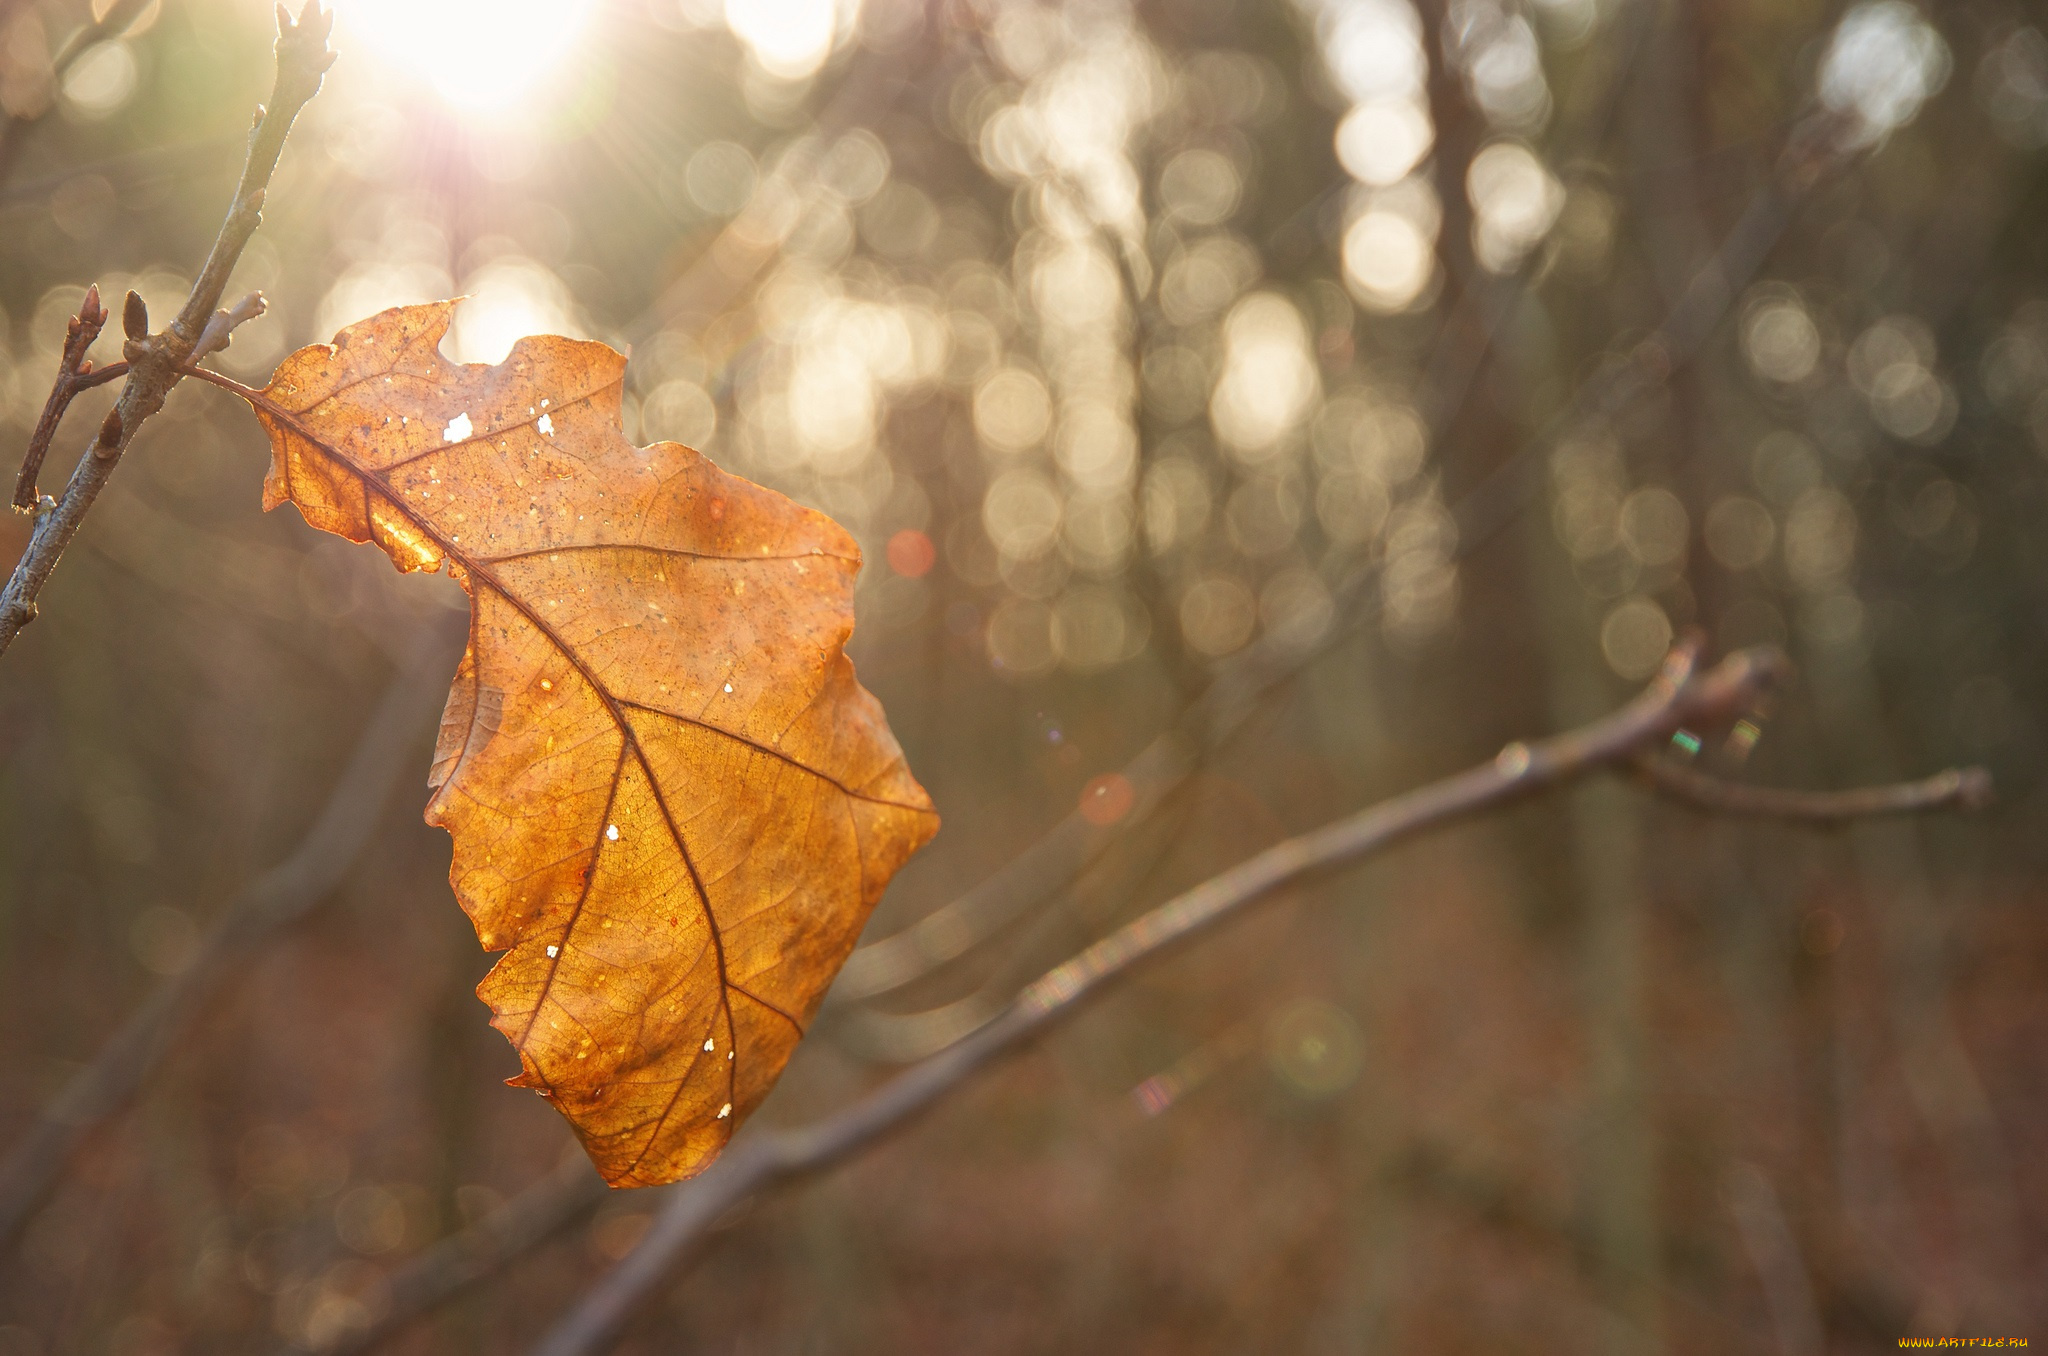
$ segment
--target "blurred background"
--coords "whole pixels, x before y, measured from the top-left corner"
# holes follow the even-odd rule
[[[1703,757],[1729,777],[1822,789],[1988,763],[2002,795],[1989,815],[1875,822],[1838,833],[1704,818],[1605,782],[1434,836],[1265,910],[1154,970],[849,1167],[750,1208],[627,1338],[630,1352],[1863,1352],[1911,1335],[2048,1336],[2048,959],[2041,776],[2048,466],[2048,24],[2019,0],[729,0],[337,0],[339,62],[296,130],[235,283],[272,301],[218,362],[257,382],[283,353],[387,306],[467,293],[450,353],[491,362],[531,331],[590,336],[631,351],[623,419],[636,440],[673,439],[839,518],[866,551],[853,653],[946,821],[885,899],[843,983],[761,1119],[807,1121],[970,1028],[1031,977],[1138,911],[1268,844],[1625,700],[1682,630],[1790,650],[1798,681]],[[187,973],[236,892],[302,842],[366,733],[398,720],[403,772],[337,884],[213,984],[133,1107],[90,1138],[0,1255],[0,1356],[325,1350],[377,1330],[409,1259],[574,1165],[575,1149],[470,992],[489,964],[446,889],[447,839],[419,822],[431,734],[461,631],[460,592],[258,507],[266,441],[244,408],[191,381],[144,430],[0,671],[0,1142],[10,1146],[154,991]],[[22,448],[87,282],[172,315],[219,221],[270,74],[271,6],[258,0],[150,0],[119,33],[53,61],[93,14],[82,0],[0,0],[0,434]],[[649,1197],[620,1193],[380,1350],[519,1351],[647,1227]],[[54,492],[113,388],[82,397],[41,479]],[[1062,861],[954,902],[1050,832]]]

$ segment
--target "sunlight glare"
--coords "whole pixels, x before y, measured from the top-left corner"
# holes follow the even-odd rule
[[[449,104],[473,113],[502,113],[529,97],[559,66],[590,19],[596,0],[338,0],[336,8],[348,32],[417,69]]]
[[[769,74],[785,80],[805,80],[824,64],[841,32],[850,26],[851,13],[842,13],[842,9],[858,10],[830,0],[725,0],[726,24],[747,48],[758,65]]]
[[[1820,64],[1819,89],[1822,101],[1831,109],[1854,116],[1862,124],[1854,138],[1860,146],[1876,142],[1914,119],[1922,105],[1945,85],[1952,57],[1942,37],[1905,0],[1876,0],[1854,6],[1838,25]]]
[[[518,339],[537,334],[562,334],[577,338],[583,335],[573,316],[574,303],[565,285],[554,273],[536,261],[508,255],[483,266],[464,281],[466,297],[457,310],[445,348],[452,360],[463,363],[502,363]]]

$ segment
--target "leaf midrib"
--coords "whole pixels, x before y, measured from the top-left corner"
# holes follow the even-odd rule
[[[736,1095],[738,1046],[730,996],[736,987],[729,977],[722,933],[702,877],[631,721],[625,717],[620,703],[561,636],[536,611],[504,585],[488,565],[467,554],[404,503],[383,473],[362,467],[262,391],[202,370],[201,374],[240,395],[254,407],[283,423],[308,443],[347,468],[367,486],[375,484],[389,504],[441,550],[444,557],[458,563],[470,577],[481,580],[523,616],[568,661],[604,705],[645,776],[669,834],[690,875],[713,947],[720,987],[720,1004],[732,1057],[727,1062],[726,1101],[731,1106]],[[621,1177],[632,1174],[656,1144],[689,1079],[686,1069],[638,1156],[622,1170]],[[542,1005],[547,1002],[562,956],[552,957],[535,1009],[516,1047],[523,1052]],[[563,934],[560,950],[564,954],[589,894],[594,861]],[[749,994],[750,999],[793,1024],[801,1037],[805,1030],[794,1016]],[[838,781],[791,758],[787,760],[851,795]],[[624,771],[623,753],[608,796],[608,806],[615,797]],[[702,728],[755,745],[716,726],[702,722]],[[372,519],[365,501],[364,521]]]

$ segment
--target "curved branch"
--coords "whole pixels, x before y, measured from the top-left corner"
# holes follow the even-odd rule
[[[1044,963],[1070,949],[1073,934],[1092,935],[1115,920],[1098,916],[1106,910],[1082,907],[1084,895],[1109,905],[1153,892],[1145,888],[1170,861],[1186,829],[1193,799],[1185,782],[1175,791],[1176,807],[1131,834],[1134,839],[1142,832],[1153,840],[1142,849],[1101,856],[1007,937],[1000,958],[965,996],[914,1011],[889,1011],[872,1004],[840,1005],[837,1022],[828,1028],[833,1041],[871,1063],[910,1065],[950,1045],[999,1014],[1018,990]]]
[[[1236,732],[1264,696],[1296,676],[1350,628],[1334,625],[1320,643],[1305,645],[1269,634],[1219,667],[1216,677],[1179,720],[1120,771],[1136,792],[1132,809],[1114,827],[1095,826],[1074,810],[1036,843],[982,883],[894,934],[863,944],[850,956],[827,1000],[833,1003],[859,1001],[902,987],[985,941],[1036,901],[1071,882],[1125,831],[1148,818],[1164,798]],[[1587,377],[1558,414],[1469,489],[1449,509],[1459,531],[1453,559],[1466,559],[1511,523],[1540,485],[1534,474],[1547,451],[1581,419],[1622,409],[1690,363],[1770,253],[1798,206],[1819,180],[1854,155],[1807,127],[1784,152],[1775,175],[1758,188],[1744,212],[1652,334],[1624,359]],[[1512,297],[1503,292],[1475,297],[1483,338],[1467,352],[1454,345],[1431,385],[1446,394],[1430,401],[1433,427],[1441,431],[1467,391]],[[1370,561],[1351,570],[1332,590],[1333,611],[1355,623],[1376,591],[1378,565]]]
[[[739,1142],[698,1179],[673,1191],[644,1240],[591,1290],[536,1349],[536,1356],[587,1356],[608,1346],[657,1286],[680,1264],[726,1212],[772,1184],[822,1170],[902,1124],[976,1072],[1079,1009],[1082,1001],[1287,886],[1332,873],[1398,841],[1631,759],[1685,725],[1713,725],[1739,716],[1785,669],[1774,650],[1744,650],[1704,674],[1696,673],[1692,648],[1674,650],[1661,677],[1635,702],[1601,721],[1535,744],[1510,744],[1493,761],[1381,803],[1318,830],[1282,842],[1154,909],[1036,980],[991,1022],[828,1118],[807,1127],[762,1133]]]
[[[317,1348],[321,1356],[359,1356],[391,1339],[455,1295],[497,1274],[513,1261],[552,1238],[595,1209],[611,1193],[578,1147],[553,1172],[464,1231],[436,1243],[389,1276],[387,1306],[372,1325],[345,1334],[330,1345]]]
[[[1135,791],[1135,804],[1116,826],[1098,827],[1072,811],[1045,836],[982,883],[899,932],[864,944],[850,957],[827,1000],[834,1005],[872,998],[922,977],[988,939],[1034,903],[1071,882],[1180,786],[1206,756],[1225,743],[1264,698],[1293,678],[1328,647],[1290,644],[1269,635],[1230,660],[1188,711],[1121,770]],[[1695,284],[1630,360],[1590,377],[1567,404],[1573,414],[1612,410],[1665,381],[1694,358],[1706,333],[1723,317],[1764,260],[1786,221],[1819,174],[1786,172],[1760,187],[1734,228],[1698,271]],[[1537,482],[1527,472],[1570,423],[1562,418],[1538,432],[1452,506],[1460,528],[1457,557],[1466,557],[1501,530],[1533,493]],[[1447,416],[1475,375],[1478,353],[1460,351],[1431,384],[1451,394],[1432,404],[1432,427]],[[705,260],[632,328],[642,330],[660,316],[715,307],[731,290],[707,302],[687,285],[709,269],[712,250]],[[745,1138],[686,1190],[691,1199],[731,1201],[720,1185],[756,1152]],[[1355,568],[1332,589],[1338,615],[1360,612],[1374,595],[1378,570],[1370,563]],[[912,1089],[950,1067],[956,1045],[907,1071],[887,1087]],[[1504,297],[1492,297],[1481,324],[1489,339],[1507,305]],[[1835,152],[1808,159],[1830,169],[1848,160],[1847,153]],[[994,1038],[986,1026],[962,1046]],[[656,1284],[668,1263],[658,1261],[647,1285]],[[705,1222],[720,1218],[726,1206],[713,1203]],[[965,1008],[950,1015],[967,1025]]]
[[[1981,766],[1953,768],[1916,781],[1830,792],[1815,792],[1751,786],[1729,781],[1647,754],[1634,762],[1639,776],[1653,790],[1705,813],[1782,819],[1831,827],[1853,819],[1946,809],[1981,810],[1994,803],[1991,773]]]

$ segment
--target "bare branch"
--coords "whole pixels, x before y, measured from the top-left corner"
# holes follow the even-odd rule
[[[610,1192],[580,1150],[576,1150],[553,1172],[465,1231],[438,1242],[391,1275],[388,1282],[389,1302],[374,1325],[347,1334],[329,1346],[317,1348],[321,1356],[359,1356],[389,1340],[457,1294],[493,1276],[516,1259],[559,1234],[596,1208]]]
[[[187,364],[194,364],[230,345],[233,331],[241,325],[264,314],[269,307],[260,290],[246,295],[231,308],[216,310],[206,326],[187,360]]]
[[[141,15],[150,0],[117,0],[103,16],[83,26],[73,34],[51,59],[49,101],[34,113],[6,117],[0,124],[0,178],[4,178],[11,168],[28,131],[43,119],[54,104],[66,74],[79,57],[103,40],[120,36]]]
[[[1120,771],[1135,791],[1132,809],[1114,826],[1094,826],[1076,810],[994,875],[905,929],[856,948],[829,995],[832,1004],[860,1001],[903,986],[973,948],[1036,902],[1072,881],[1128,830],[1150,817],[1167,795],[1234,734],[1263,699],[1303,671],[1348,629],[1334,625],[1319,644],[1304,646],[1284,636],[1266,636],[1218,667],[1215,678],[1179,719]],[[1556,440],[1589,415],[1615,412],[1663,383],[1691,360],[1763,263],[1799,204],[1825,171],[1846,163],[1847,154],[1807,129],[1783,155],[1778,176],[1760,188],[1727,236],[1656,330],[1623,362],[1590,375],[1562,411],[1449,508],[1460,530],[1454,558],[1468,558],[1513,520],[1538,487],[1533,471]],[[1507,292],[1471,297],[1485,340],[1433,381],[1443,394],[1432,402],[1432,428],[1440,431],[1463,398],[1494,331],[1507,314]],[[1356,624],[1377,595],[1378,566],[1370,561],[1356,568],[1331,591],[1334,611]]]
[[[1069,948],[1074,932],[1097,934],[1108,920],[1075,915],[1097,913],[1147,891],[1145,887],[1173,859],[1183,837],[1193,800],[1185,783],[1175,794],[1175,809],[1161,813],[1131,835],[1132,841],[1142,834],[1150,840],[1141,850],[1129,841],[1125,851],[1104,854],[1057,894],[1057,905],[1038,909],[1006,937],[1000,958],[965,996],[917,1011],[889,1011],[872,1004],[841,1005],[827,1030],[834,1043],[870,1062],[908,1065],[931,1055],[997,1016],[1019,989],[1050,958]],[[1096,908],[1085,908],[1084,899],[1100,901]]]
[[[1708,814],[1776,818],[1834,827],[1854,819],[1946,809],[1982,810],[1994,802],[1991,774],[1983,767],[1952,768],[1917,781],[1831,792],[1814,792],[1750,786],[1733,782],[1648,754],[1634,763],[1642,779],[1656,791]]]
[[[64,492],[49,511],[39,515],[32,536],[0,596],[0,653],[35,615],[38,595],[143,422],[158,411],[180,378],[215,313],[230,273],[260,222],[265,192],[297,112],[313,97],[336,55],[326,46],[333,14],[320,11],[318,0],[308,0],[296,23],[279,5],[276,76],[271,104],[259,113],[251,133],[245,166],[231,205],[206,262],[178,317],[162,333],[129,339],[124,348],[127,381],[106,429],[114,436],[100,438],[79,461]]]
[[[70,319],[59,365],[59,370],[27,448],[13,501],[17,510],[32,511],[37,503],[36,477],[71,400],[80,390],[89,389],[88,379],[94,372],[86,353],[102,331],[109,317],[96,284],[89,286],[77,314]]]
[[[1133,789],[1133,805],[1117,825],[1097,825],[1075,810],[993,875],[917,922],[892,935],[860,946],[849,958],[830,994],[833,1003],[859,1001],[897,988],[964,953],[1039,900],[1071,882],[1128,829],[1147,818],[1196,767],[1197,750],[1216,746],[1239,726],[1265,689],[1292,673],[1279,646],[1262,642],[1217,679],[1173,726],[1158,736],[1120,771]]]
[[[0,1164],[0,1243],[16,1235],[60,1176],[89,1133],[127,1107],[160,1066],[189,1021],[260,944],[327,898],[363,850],[402,768],[415,753],[430,707],[445,683],[453,638],[442,632],[422,635],[403,670],[393,679],[321,813],[292,855],[241,890],[186,970],[164,983],[39,1115],[27,1133]]]
[[[1381,803],[1321,829],[1284,841],[1154,909],[1038,979],[990,1023],[893,1079],[846,1109],[808,1127],[766,1132],[740,1141],[697,1180],[674,1190],[640,1245],[592,1288],[536,1350],[538,1356],[583,1356],[606,1348],[649,1296],[729,1210],[771,1184],[822,1170],[895,1128],[1002,1055],[1078,1010],[1083,1000],[1286,886],[1328,874],[1419,833],[1624,762],[1686,725],[1709,726],[1739,717],[1784,670],[1783,658],[1771,650],[1741,651],[1704,674],[1695,672],[1695,649],[1689,644],[1673,652],[1658,680],[1635,702],[1601,721],[1535,744],[1510,744],[1491,762]]]
[[[1226,663],[1194,705],[1120,771],[1133,786],[1134,806],[1116,826],[1095,826],[1076,811],[982,884],[896,934],[865,944],[850,958],[830,996],[834,1004],[858,1001],[895,989],[968,951],[1038,901],[1071,882],[1129,830],[1147,819],[1205,758],[1223,745],[1265,698],[1303,670],[1327,648],[1265,637]],[[1595,374],[1568,402],[1573,417],[1620,408],[1688,363],[1764,259],[1811,178],[1787,175],[1761,188],[1722,246],[1701,265],[1699,282],[1656,330],[1658,341],[1642,349],[1630,363]],[[1452,509],[1461,526],[1458,556],[1469,555],[1505,525],[1533,491],[1535,481],[1524,473],[1570,424],[1561,419],[1537,434]],[[714,310],[738,288],[724,280],[709,298],[692,292],[698,274],[712,272],[708,261],[665,295],[647,319]],[[1478,353],[1460,353],[1450,372],[1431,382],[1450,396],[1433,402],[1432,426],[1440,428],[1475,374]],[[1377,570],[1370,563],[1356,569],[1334,589],[1339,611],[1356,619],[1376,593]],[[981,1021],[1000,1007],[980,993],[942,1012],[962,1028]],[[753,1141],[744,1141],[688,1189],[723,1192],[714,1185],[739,1167]],[[1479,326],[1489,338],[1508,308],[1504,295],[1488,294]],[[957,1046],[906,1072],[891,1088],[946,1065]],[[704,1218],[714,1221],[725,1212],[721,1203]]]

